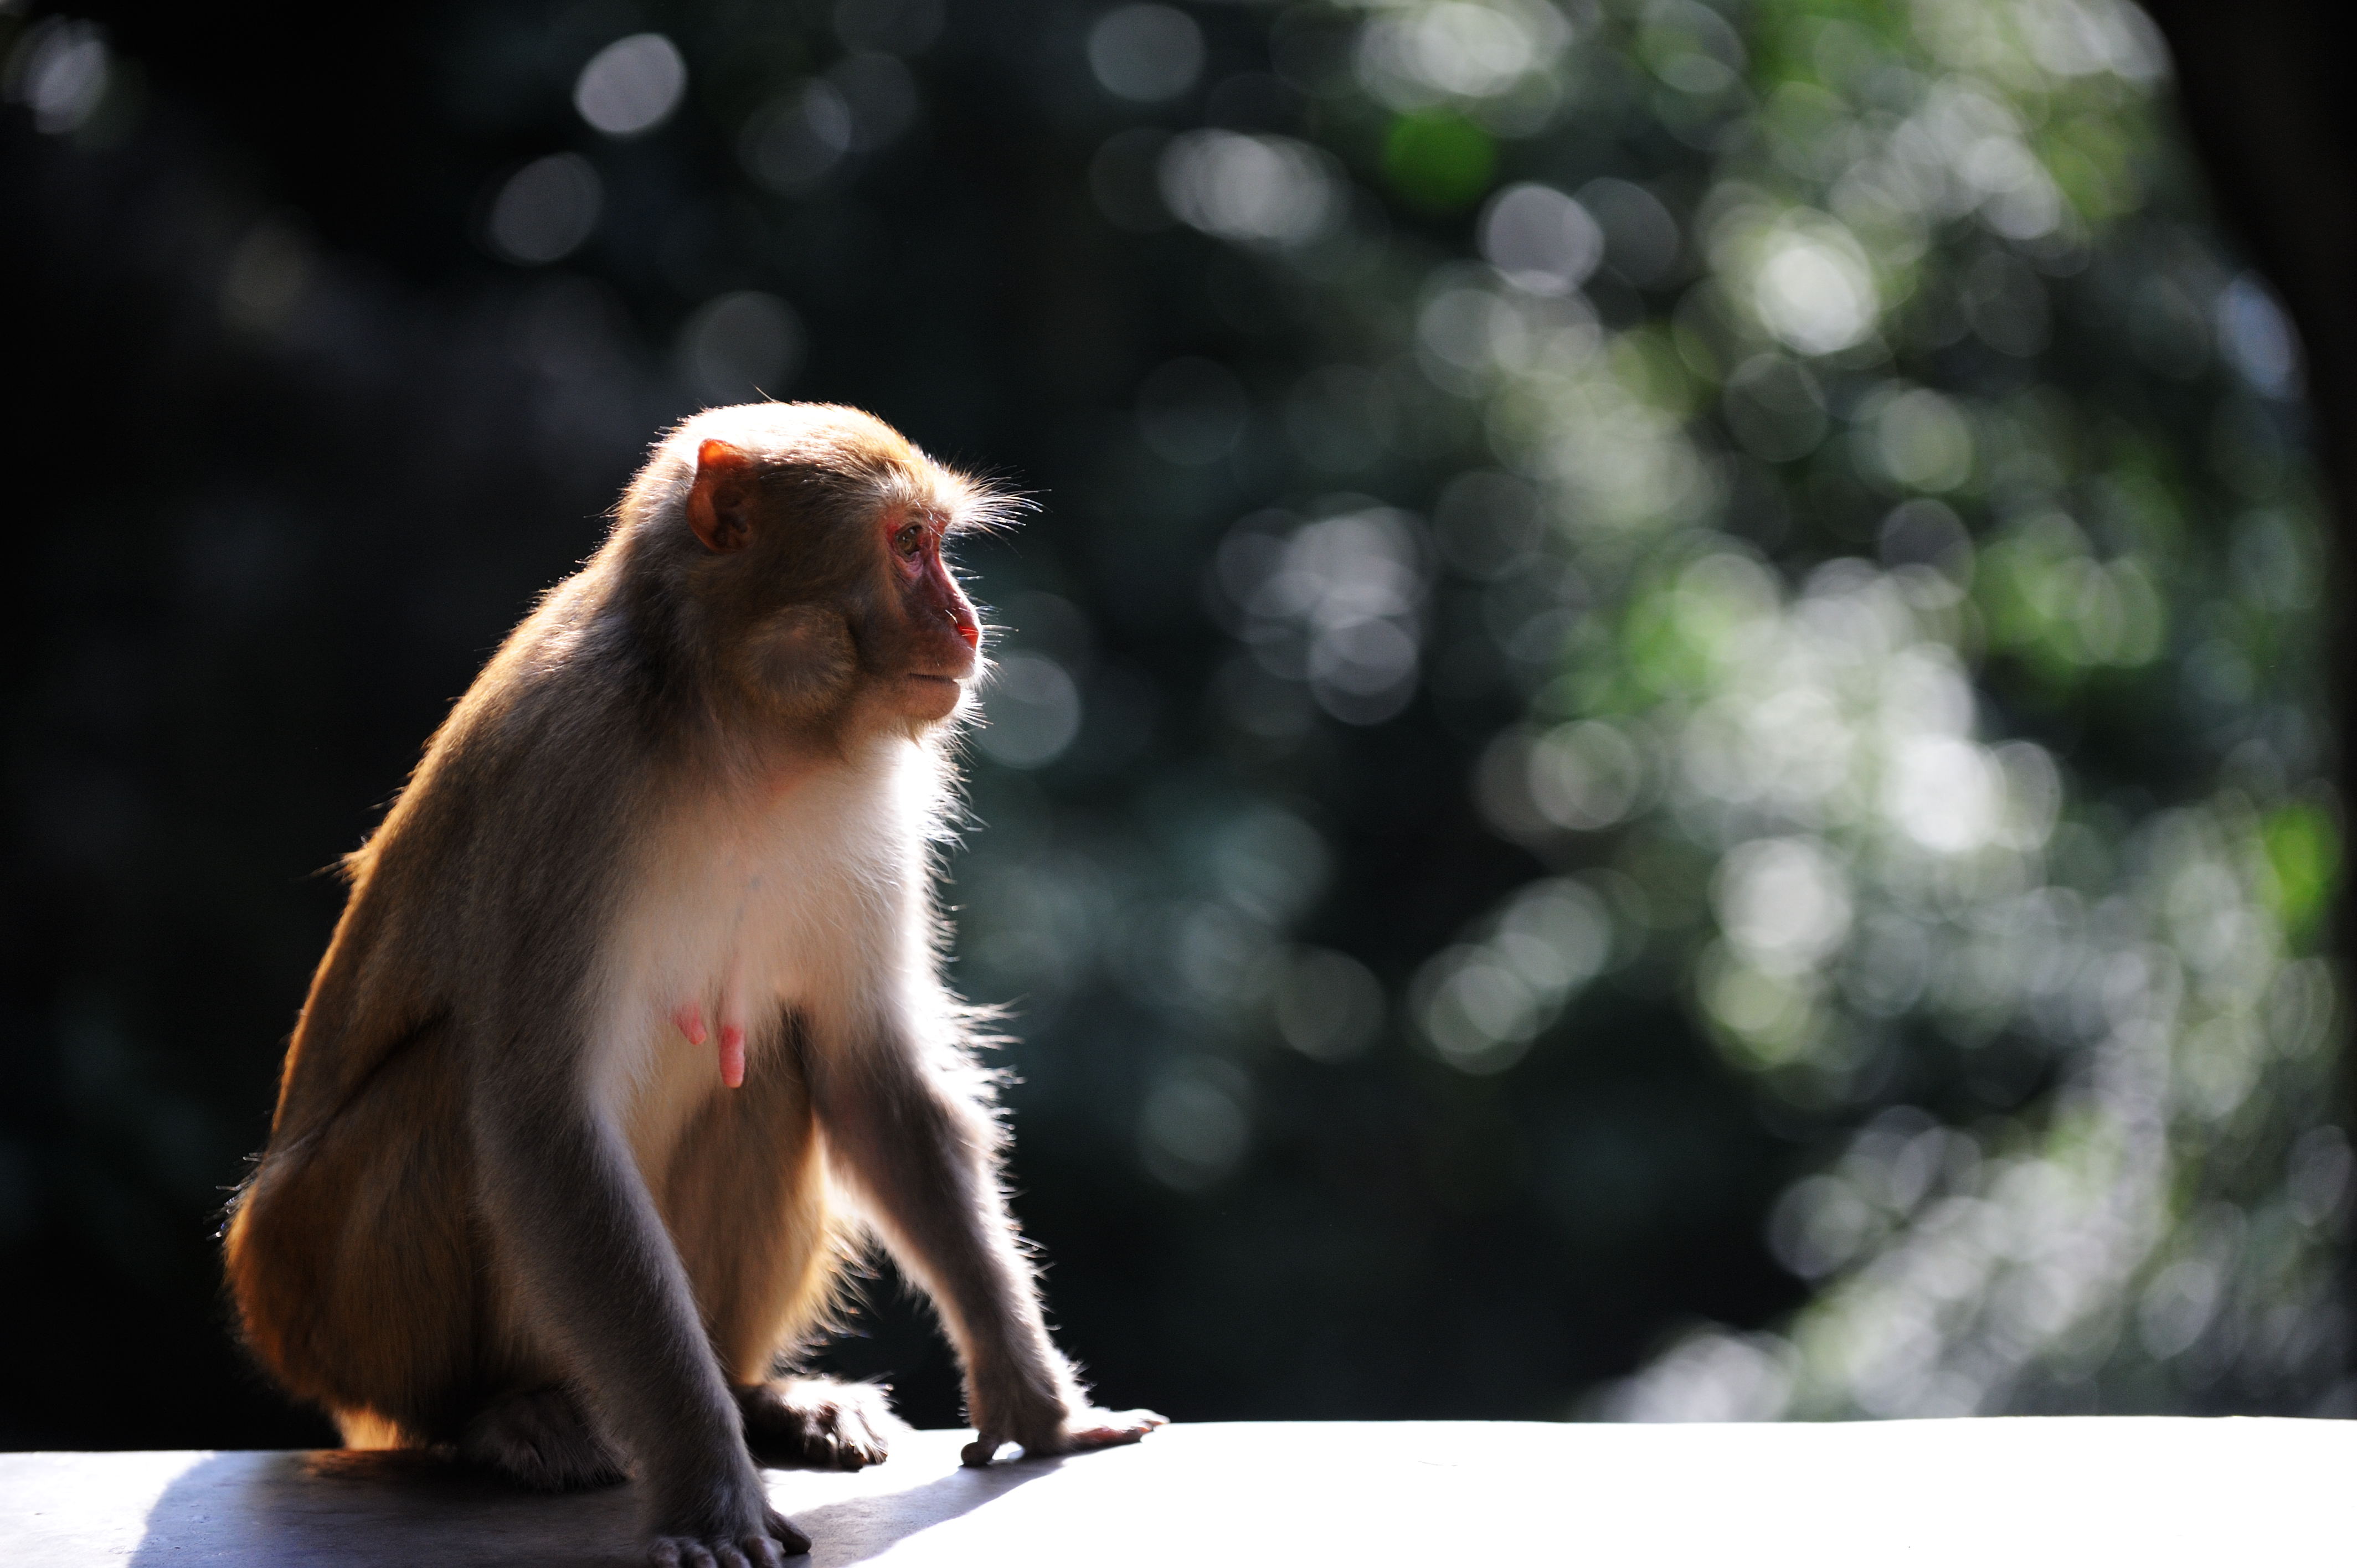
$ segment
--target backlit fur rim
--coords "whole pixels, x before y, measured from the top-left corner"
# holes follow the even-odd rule
[[[854,404],[770,401],[704,409],[661,431],[649,445],[651,460],[609,511],[616,523],[682,502],[696,471],[696,461],[681,438],[698,425],[708,426],[702,434],[740,446],[759,460],[774,463],[792,460],[762,437],[778,434],[757,426],[762,410],[797,410],[818,420],[845,415],[873,427],[866,434],[888,437],[899,451],[870,445],[862,452],[878,505],[923,510],[939,519],[944,537],[1005,532],[1039,508],[1028,495],[937,461],[885,420]]]

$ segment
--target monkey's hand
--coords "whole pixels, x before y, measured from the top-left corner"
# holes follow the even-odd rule
[[[1151,1431],[1169,1423],[1157,1412],[1142,1410],[1117,1412],[1085,1406],[1065,1412],[1058,1424],[1032,1433],[994,1431],[988,1425],[980,1430],[976,1439],[962,1451],[963,1464],[974,1468],[993,1463],[1002,1446],[1011,1441],[1020,1444],[1026,1457],[1040,1457],[1136,1443]]]

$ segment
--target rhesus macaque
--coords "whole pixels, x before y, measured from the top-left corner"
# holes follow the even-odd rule
[[[535,1487],[596,1487],[634,1472],[647,1492],[655,1563],[773,1564],[809,1542],[769,1507],[754,1457],[852,1468],[883,1459],[895,1420],[876,1389],[772,1374],[823,1326],[857,1238],[872,1232],[931,1298],[962,1359],[976,1465],[1010,1441],[1039,1455],[1137,1440],[1162,1418],[1096,1409],[1044,1328],[1034,1277],[997,1183],[1001,1134],[962,1008],[942,978],[931,861],[952,789],[950,736],[981,660],[977,615],[941,557],[944,536],[991,522],[1006,503],[861,412],[777,403],[708,410],[668,435],[628,489],[604,546],[511,634],[437,733],[383,825],[348,861],[352,891],[292,1036],[270,1141],[227,1226],[227,1269],[248,1345],[289,1391],[327,1409],[354,1447],[446,1445]]]

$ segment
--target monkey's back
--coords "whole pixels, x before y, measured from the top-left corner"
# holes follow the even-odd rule
[[[650,738],[626,644],[594,567],[562,585],[507,639],[427,743],[418,767],[379,827],[343,864],[351,890],[290,1039],[266,1162],[281,1146],[302,1140],[332,1118],[430,1018],[452,1018],[469,1037],[512,1022],[483,1008],[527,975],[568,962],[579,968],[601,910],[618,826],[645,773]]]

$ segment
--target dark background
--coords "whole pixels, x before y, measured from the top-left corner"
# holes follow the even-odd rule
[[[1348,119],[1266,75],[1274,12],[1203,6],[1211,84],[1157,118],[1099,91],[1083,54],[1092,10],[1011,0],[958,6],[911,64],[923,105],[914,127],[806,197],[767,198],[740,171],[737,128],[773,89],[844,52],[831,10],[809,5],[423,5],[371,13],[363,30],[327,7],[78,5],[114,50],[118,79],[97,119],[66,137],[0,110],[0,276],[11,399],[5,612],[6,815],[0,886],[1,1444],[23,1447],[276,1446],[329,1440],[247,1369],[228,1337],[212,1235],[222,1200],[264,1133],[280,1047],[341,897],[325,868],[371,825],[448,703],[534,596],[588,552],[649,435],[696,405],[668,347],[703,300],[753,286],[790,299],[808,335],[789,393],[875,408],[938,456],[1002,476],[1041,505],[1019,535],[968,553],[985,601],[1045,591],[1078,607],[1110,726],[1037,778],[979,768],[976,814],[1118,847],[1146,870],[1187,861],[1186,814],[1251,790],[1276,796],[1326,836],[1335,870],[1296,929],[1397,984],[1476,912],[1546,866],[1484,825],[1463,779],[1522,699],[1504,686],[1417,704],[1380,726],[1329,725],[1279,754],[1224,722],[1208,690],[1233,644],[1203,608],[1202,563],[1234,518],[1318,488],[1275,453],[1208,471],[1157,463],[1132,417],[1143,379],[1179,355],[1233,362],[1255,395],[1329,350],[1329,295],[1379,283],[1286,284],[1185,229],[1127,231],[1092,199],[1091,159],[1134,123],[1221,124],[1352,145]],[[1137,1159],[1131,1107],[1187,1022],[1104,982],[1080,987],[1016,1049],[1018,1209],[1044,1252],[1059,1330],[1110,1400],[1189,1419],[1559,1416],[1697,1321],[1764,1325],[1808,1295],[1760,1240],[1770,1202],[1875,1106],[1766,1112],[1643,969],[1582,1001],[1581,1031],[1645,1047],[1535,1058],[1507,1078],[1466,1078],[1389,1036],[1364,1062],[1258,1061],[1255,1148],[1241,1176],[1193,1191],[1157,1183]],[[2311,102],[2322,85],[2262,70],[2214,83],[2195,70],[2189,96],[2210,157],[2296,172],[2287,187],[2236,186],[2267,264],[2319,235],[2347,252],[2338,123],[2294,125],[2266,153],[2232,139],[2255,102]],[[569,147],[595,159],[608,194],[597,232],[559,268],[511,265],[483,242],[488,194],[522,161]],[[690,63],[688,102],[651,136],[607,144],[572,112],[572,77],[602,43],[641,27],[666,31]],[[2012,711],[2098,775],[2170,797],[2207,774],[2158,708],[2105,725],[2097,703],[2064,716]],[[957,1420],[953,1370],[921,1316],[886,1278],[834,1365],[889,1377],[919,1425]],[[2327,428],[2346,428],[2337,293],[2347,266],[2315,263],[2280,290],[2311,338],[2309,389]],[[223,307],[223,278],[264,231],[302,259],[301,306],[259,327]],[[1674,180],[1688,154],[1633,110],[1626,124],[1547,154],[1566,168],[1653,168]],[[1468,249],[1471,209],[1371,182],[1391,233],[1432,256]],[[1443,442],[1404,440],[1359,487],[1426,508],[1455,464]],[[2304,1408],[2314,1386],[2216,1397],[2231,1408]],[[2050,372],[2091,396],[2100,348]],[[1803,532],[1792,560],[1839,553]]]

